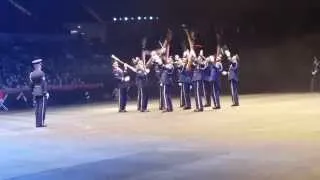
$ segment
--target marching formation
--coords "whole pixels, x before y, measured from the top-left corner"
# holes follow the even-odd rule
[[[159,110],[166,112],[173,112],[172,94],[172,90],[175,84],[178,84],[180,89],[180,107],[184,110],[189,110],[194,108],[194,112],[203,112],[205,107],[211,107],[217,110],[221,108],[220,98],[221,90],[221,76],[228,76],[232,98],[232,106],[239,106],[238,88],[239,80],[239,58],[238,54],[232,54],[226,46],[222,47],[217,42],[217,52],[213,55],[205,56],[203,50],[199,46],[194,44],[195,40],[194,35],[186,29],[184,29],[190,47],[185,49],[181,57],[178,55],[170,56],[170,46],[172,38],[172,33],[169,29],[164,43],[160,43],[161,48],[152,51],[146,50],[146,40],[143,41],[142,52],[142,57],[137,57],[132,60],[132,66],[124,62],[114,55],[110,56],[114,59],[113,66],[113,73],[114,77],[117,81],[118,87],[118,93],[119,113],[127,112],[126,108],[128,91],[131,79],[129,75],[131,70],[135,75],[135,83],[137,87],[137,110],[141,112],[148,112],[148,80],[150,80],[150,72],[153,71],[158,80],[159,98]],[[49,96],[45,74],[42,70],[42,59],[37,59],[31,62],[34,67],[34,71],[30,73],[30,86],[34,100],[36,121],[36,127],[47,127],[45,122],[47,102]],[[193,91],[194,103],[193,107],[191,102],[192,90]],[[178,77],[178,82],[174,82],[176,74]],[[203,96],[205,100],[203,104]]]
[[[145,44],[143,44],[141,58],[137,57],[132,60],[132,66],[124,62],[114,55],[110,56],[114,59],[113,66],[113,74],[118,83],[119,107],[119,112],[126,112],[127,95],[127,91],[131,77],[127,74],[129,70],[135,73],[135,80],[138,91],[137,106],[137,110],[141,112],[148,112],[148,90],[147,86],[150,73],[152,70],[159,81],[159,110],[166,112],[173,112],[172,95],[173,86],[177,83],[180,89],[180,107],[186,110],[192,109],[191,96],[193,90],[195,102],[194,112],[202,112],[204,108],[213,106],[213,109],[220,109],[221,80],[221,76],[228,76],[232,98],[233,106],[239,106],[238,88],[239,80],[239,58],[238,54],[231,54],[230,50],[222,47],[218,44],[216,54],[205,56],[203,50],[196,47],[193,34],[184,28],[189,44],[189,48],[184,51],[181,57],[178,55],[170,56],[170,45],[172,38],[172,33],[169,29],[164,43],[160,43],[162,48],[150,51],[145,49]],[[178,82],[174,82],[174,78],[176,71],[178,74]],[[123,64],[123,69],[119,66]],[[223,68],[227,65],[227,69]],[[205,100],[203,104],[203,96]]]

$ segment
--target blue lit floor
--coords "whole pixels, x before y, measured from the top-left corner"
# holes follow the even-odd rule
[[[140,114],[134,111],[135,107],[132,103],[128,108],[131,112],[124,114],[117,114],[115,105],[100,105],[50,109],[48,115],[48,127],[44,129],[34,129],[33,112],[21,112],[10,114],[0,114],[0,179],[35,180],[62,180],[66,179],[89,180],[120,180],[124,179],[161,180],[179,179],[184,180],[257,180],[261,179],[276,180],[320,180],[320,94],[277,94],[275,95],[247,95],[241,97],[241,107],[235,108],[229,107],[230,97],[222,97],[223,109],[217,112],[208,109],[203,113],[186,112],[176,108],[174,113],[162,114],[156,110],[157,105],[154,101],[150,108],[152,112]]]

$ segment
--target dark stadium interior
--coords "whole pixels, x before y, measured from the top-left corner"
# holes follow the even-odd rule
[[[319,1],[273,1],[255,0],[234,1],[230,0],[222,1],[201,0],[196,2],[190,1],[166,1],[154,2],[145,0],[137,1],[103,1],[95,0],[91,1],[35,0],[28,1],[13,1],[25,9],[27,13],[8,1],[0,1],[0,11],[4,15],[0,16],[2,62],[0,83],[7,87],[25,86],[26,74],[31,68],[30,59],[40,57],[45,59],[49,75],[50,84],[70,84],[103,83],[107,84],[96,99],[107,100],[111,98],[113,87],[110,73],[111,53],[128,60],[140,54],[142,37],[148,37],[148,48],[158,47],[158,40],[163,39],[167,28],[174,29],[174,53],[181,54],[181,44],[185,38],[180,24],[185,24],[197,32],[198,41],[205,46],[205,52],[208,56],[215,51],[216,43],[215,32],[223,33],[223,42],[228,45],[231,50],[240,54],[241,60],[241,93],[282,92],[304,92],[309,90],[310,78],[313,56],[318,56],[320,36],[317,34],[320,23],[316,20],[319,15]],[[160,17],[159,21],[150,21],[113,23],[111,18],[123,16],[134,17],[151,15]],[[84,29],[85,35],[70,35],[70,30],[77,24],[89,24],[96,27]],[[99,36],[91,37],[101,32]]]
[[[281,180],[320,179],[319,143],[320,137],[318,104],[320,87],[320,72],[313,76],[314,57],[320,58],[320,0],[113,0],[0,0],[0,103],[8,107],[9,111],[4,111],[0,108],[0,179],[19,179],[23,180],[44,179],[182,179],[255,180],[262,179]],[[131,80],[128,95],[129,101],[127,114],[118,113],[118,95],[117,83],[113,75],[112,53],[131,66],[133,58],[141,56],[142,42],[146,38],[146,50],[152,50],[161,48],[160,44],[165,40],[168,29],[172,30],[171,55],[182,55],[188,43],[186,36],[185,29],[195,32],[195,43],[204,49],[205,56],[216,54],[218,44],[227,46],[233,54],[239,54],[239,86],[241,107],[231,108],[230,87],[227,75],[221,78],[222,107],[220,112],[206,109],[200,114],[183,111],[177,107],[179,94],[178,75],[174,77],[174,111],[171,115],[158,113],[159,82],[152,69],[148,85],[148,92],[151,97],[149,105],[151,113],[136,113],[137,88],[134,81],[135,73],[130,70]],[[50,94],[48,116],[49,124],[47,128],[39,130],[34,128],[34,103],[30,88],[30,78],[29,73],[33,70],[32,61],[39,58],[43,60],[43,66]],[[311,84],[315,86],[310,94]],[[222,64],[227,69],[229,64]]]

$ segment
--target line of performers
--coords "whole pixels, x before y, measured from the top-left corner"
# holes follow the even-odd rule
[[[133,66],[129,65],[113,55],[111,57],[115,60],[113,63],[113,74],[118,83],[119,99],[119,112],[126,112],[127,94],[128,85],[130,81],[129,70],[135,72],[136,76],[136,84],[138,91],[137,106],[137,110],[141,112],[148,112],[148,79],[151,70],[155,71],[155,75],[159,80],[159,109],[165,112],[173,112],[172,97],[172,89],[175,84],[174,80],[175,72],[178,72],[178,82],[180,89],[180,107],[186,110],[192,109],[191,100],[192,89],[194,91],[195,105],[194,112],[202,112],[205,107],[211,107],[211,98],[213,102],[213,109],[220,109],[221,80],[221,76],[228,76],[231,91],[233,106],[239,106],[238,88],[239,80],[238,76],[239,72],[239,57],[237,54],[231,55],[230,50],[221,48],[218,46],[216,55],[212,55],[205,57],[202,49],[197,54],[194,48],[193,42],[188,32],[186,30],[190,49],[185,50],[182,57],[176,55],[173,57],[169,55],[170,43],[169,38],[164,42],[161,49],[152,51],[142,50],[142,58],[136,58],[132,60]],[[228,63],[228,70],[223,69],[223,63]],[[205,104],[203,104],[202,97],[205,97]],[[119,67],[122,63],[123,68]],[[149,57],[147,61],[145,57]]]

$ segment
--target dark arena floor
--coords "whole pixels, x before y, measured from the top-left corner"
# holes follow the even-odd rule
[[[208,109],[202,113],[196,113],[175,108],[175,112],[163,114],[157,110],[157,102],[151,102],[150,113],[139,113],[135,111],[136,105],[130,104],[128,108],[130,112],[123,114],[118,114],[116,104],[87,105],[78,107],[56,108],[49,108],[47,118],[48,127],[43,129],[34,128],[33,112],[0,113],[0,179],[31,180],[174,180],[320,180],[320,94],[265,94],[261,95],[241,95],[241,106],[236,108],[230,107],[231,101],[230,97],[222,97],[223,108],[219,111]]]

